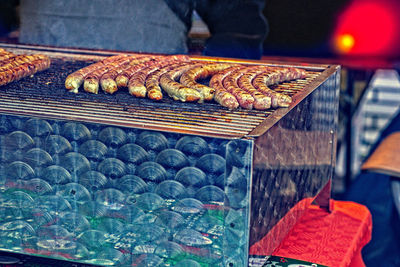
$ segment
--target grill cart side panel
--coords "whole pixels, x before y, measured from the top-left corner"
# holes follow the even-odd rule
[[[255,140],[252,187],[250,246],[264,238],[263,243],[265,255],[269,255],[285,236],[307,207],[324,187],[331,182],[335,165],[339,82],[339,71],[337,71],[280,120],[261,136]],[[318,199],[320,205],[328,207],[329,199],[329,194]]]

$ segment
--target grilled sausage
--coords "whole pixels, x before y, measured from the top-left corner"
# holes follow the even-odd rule
[[[134,97],[139,97],[143,98],[147,96],[147,90],[145,84],[146,78],[154,72],[158,70],[159,69],[171,64],[169,61],[160,61],[145,68],[134,74],[133,75],[130,79],[128,85],[128,89],[130,94],[136,96]]]
[[[128,64],[131,59],[130,57],[126,56],[114,61],[108,63],[97,69],[86,76],[84,80],[84,90],[87,92],[97,94],[98,92],[100,80],[103,75],[109,71],[119,68],[125,64]]]
[[[307,77],[307,73],[306,70],[297,68],[291,68],[291,72],[293,75],[291,78],[291,80],[300,79],[305,79]]]
[[[168,60],[168,58],[173,59],[177,59],[181,57],[177,56],[146,56],[146,57],[140,59],[141,62],[136,62],[138,63],[131,64],[132,66],[122,72],[117,76],[115,80],[119,89],[120,88],[128,87],[128,84],[131,77],[136,73],[147,67],[148,67],[160,61]],[[186,55],[184,58],[188,58]]]
[[[282,82],[288,81],[296,79],[303,78],[306,76],[306,72],[297,68],[273,68],[268,71],[257,74],[254,78],[252,83],[257,90],[266,95],[271,97],[271,105],[273,108],[284,107],[288,107],[292,101],[292,98],[289,96],[275,91],[268,87],[268,86]]]
[[[129,61],[129,62],[121,64],[121,65],[110,70],[104,74],[102,76],[100,79],[100,83],[102,90],[106,93],[112,94],[116,92],[119,88],[117,84],[116,79],[119,75],[126,71],[132,66],[148,61],[150,59],[147,57],[136,57]]]
[[[85,78],[91,73],[105,65],[118,60],[127,56],[128,55],[126,55],[122,54],[109,57],[101,61],[92,64],[86,67],[80,69],[68,75],[65,81],[65,86],[67,90],[74,93],[78,93],[78,90],[84,81]]]
[[[292,101],[291,97],[287,95],[280,93],[277,92],[273,90],[266,85],[262,76],[263,75],[259,75],[254,79],[253,83],[254,87],[259,91],[266,95],[271,97],[271,105],[273,108],[284,107],[288,107]]]
[[[216,64],[206,64],[202,66],[195,68],[191,69],[183,74],[180,79],[180,83],[187,87],[189,87],[199,91],[202,96],[201,102],[205,101],[203,100],[209,101],[213,99],[215,93],[215,89],[197,82],[197,80],[206,78],[211,76],[215,74],[219,71],[221,71],[232,66],[232,64],[224,64],[218,63]]]
[[[5,51],[7,50],[2,49],[0,52],[0,64],[3,65],[4,63],[4,61],[8,60],[8,59],[16,57],[17,55],[11,52]]]
[[[100,77],[105,73],[111,69],[111,66],[109,65],[103,65],[103,66],[97,69],[89,74],[85,77],[83,87],[86,92],[97,94],[98,93],[99,83]]]
[[[14,53],[8,51],[2,48],[0,48],[0,56],[8,54],[13,54],[14,56]]]
[[[147,67],[136,73],[129,79],[128,85],[128,89],[130,94],[135,96],[136,97],[142,97],[142,98],[146,97],[147,93],[147,91],[145,85],[144,85],[147,75],[154,71],[159,67],[153,65],[148,67]]]
[[[219,72],[217,74],[213,75],[211,79],[210,78],[209,86],[214,88],[215,89],[214,100],[221,105],[228,108],[229,109],[235,109],[239,107],[239,103],[234,95],[233,95],[229,92],[227,90],[223,85],[222,81],[229,75],[234,71],[245,67],[239,66],[235,66],[230,68],[229,68]]]
[[[36,68],[40,68],[43,63],[44,65],[43,61],[47,61],[46,62],[50,60],[47,56],[41,55],[20,55],[9,59],[2,64],[0,68],[0,72],[4,72],[15,69],[15,68],[20,66],[22,65],[26,67],[27,66],[32,69],[35,70]],[[35,64],[32,63],[35,62]]]
[[[259,110],[265,110],[270,108],[271,106],[271,97],[260,92],[253,86],[252,81],[256,76],[259,73],[265,71],[263,67],[257,66],[253,67],[251,67],[247,68],[244,74],[240,77],[239,78],[237,82],[239,87],[244,90],[250,94],[251,94],[254,99],[253,108]]]
[[[145,85],[145,82],[148,76],[160,69],[175,63],[184,62],[190,60],[189,56],[183,55],[174,55],[172,56],[166,56],[158,59],[158,61],[151,65],[147,67],[142,69],[138,72],[134,73],[130,79],[129,78],[128,87],[129,93],[137,97],[142,97],[142,98],[147,96],[147,89]],[[152,92],[154,98],[160,97],[156,91]]]
[[[135,73],[139,71],[144,68],[156,63],[158,61],[156,61],[154,56],[151,56],[143,58],[142,57],[141,61],[131,65],[130,67],[122,71],[115,79],[118,88],[123,88],[128,87],[128,84],[129,80],[133,75]]]
[[[164,74],[186,63],[179,62],[181,63],[176,63],[157,70],[151,73],[147,78],[145,82],[145,86],[147,90],[148,99],[149,98],[155,100],[161,100],[163,96],[162,93],[162,89],[160,85],[160,77]]]
[[[0,72],[3,71],[5,71],[23,64],[25,63],[29,63],[39,59],[42,59],[47,58],[46,56],[37,54],[38,55],[20,55],[13,57],[10,58],[2,62],[2,63],[0,67]]]
[[[240,106],[241,107],[247,109],[252,109],[253,107],[254,101],[255,101],[253,96],[246,91],[239,87],[238,82],[238,80],[244,73],[241,69],[234,71],[224,78],[222,82],[224,88],[236,98]]]
[[[100,81],[100,85],[102,89],[105,93],[111,94],[115,93],[118,89],[115,79],[118,75],[120,73],[130,65],[128,64],[124,64],[126,65],[123,65],[119,68],[115,68],[110,70],[101,76]]]
[[[199,91],[192,88],[187,87],[176,81],[176,80],[180,78],[182,74],[193,68],[199,67],[204,63],[198,63],[192,62],[194,63],[181,66],[173,69],[165,74],[161,75],[160,80],[160,85],[165,92],[172,98],[175,100],[179,100],[183,102],[191,102],[200,101],[202,97]]]
[[[302,79],[306,77],[306,71],[298,68],[287,68],[277,67],[273,69],[278,73],[278,80],[276,81],[268,80],[266,81],[267,85],[270,85],[282,82],[285,82],[298,79]]]
[[[35,55],[34,57],[35,59],[29,62],[25,62],[14,67],[11,67],[0,72],[0,86],[20,79],[27,76],[31,75],[37,72],[42,71],[50,67],[51,62],[49,58],[47,56],[41,55]]]

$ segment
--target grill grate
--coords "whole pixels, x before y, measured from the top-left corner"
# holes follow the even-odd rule
[[[2,87],[0,91],[0,112],[9,114],[33,116],[55,119],[84,121],[114,125],[176,132],[199,135],[230,138],[239,138],[247,135],[257,127],[263,121],[274,112],[274,110],[264,111],[238,109],[231,111],[215,103],[184,103],[176,101],[166,95],[162,101],[157,102],[147,99],[141,99],[130,96],[126,89],[110,95],[101,92],[97,95],[90,94],[82,91],[77,94],[69,93],[64,87],[64,82],[67,75],[76,70],[92,63],[88,61],[72,61],[57,58],[53,59],[50,69]],[[301,91],[315,79],[322,72],[314,70],[310,70],[307,79],[281,84],[274,88],[279,91],[287,93],[292,96]]]

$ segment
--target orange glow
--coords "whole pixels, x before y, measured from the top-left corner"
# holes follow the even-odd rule
[[[336,27],[332,41],[335,51],[341,54],[366,55],[385,55],[393,52],[398,46],[395,42],[399,40],[399,33],[400,23],[397,15],[400,11],[400,5],[397,1],[385,0],[378,1],[366,0],[355,0],[350,4],[338,18]]]
[[[339,36],[338,35],[335,41],[336,41],[336,48],[342,53],[346,53],[350,51],[352,51],[351,50],[355,44],[355,40],[353,36],[350,34],[343,34]]]

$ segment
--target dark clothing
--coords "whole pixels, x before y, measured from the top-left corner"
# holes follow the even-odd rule
[[[262,54],[262,45],[267,33],[267,24],[262,12],[264,5],[264,0],[122,0],[98,0],[94,1],[80,0],[21,0],[21,9],[20,42],[25,43],[69,47],[104,49],[141,52],[150,52],[171,54],[188,52],[187,41],[188,32],[191,27],[193,10],[196,10],[209,27],[211,37],[206,43],[204,54],[208,55],[247,58],[260,58]]]
[[[209,0],[207,1],[197,1],[196,9],[199,14],[207,24],[211,34],[211,38],[207,41],[204,53],[211,56],[240,57],[241,58],[260,58],[262,55],[262,46],[268,32],[267,22],[262,13],[265,0]]]
[[[371,212],[373,224],[372,231],[372,239],[362,250],[363,259],[367,266],[400,266],[400,215],[395,205],[393,193],[391,187],[392,179],[398,179],[387,175],[371,172],[361,172],[357,177],[345,195],[345,200],[350,200],[365,205]],[[392,120],[388,127],[382,133],[378,141],[371,150],[370,155],[374,151],[384,138],[394,132],[400,132],[400,111]],[[399,150],[400,148],[393,148]]]

